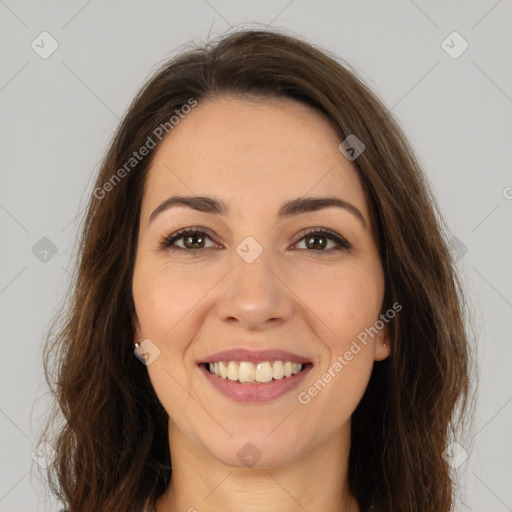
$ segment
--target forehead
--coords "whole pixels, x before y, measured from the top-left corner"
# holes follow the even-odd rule
[[[201,102],[175,126],[160,144],[147,176],[144,203],[156,204],[172,194],[214,195],[242,209],[267,204],[269,199],[275,197],[279,202],[300,196],[337,193],[357,204],[362,210],[366,210],[365,197],[359,177],[353,164],[342,155],[338,148],[341,138],[329,121],[313,108],[294,100],[283,98],[248,100],[217,98]]]

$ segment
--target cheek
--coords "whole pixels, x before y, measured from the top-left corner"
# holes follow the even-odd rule
[[[213,273],[194,273],[161,267],[155,267],[151,269],[143,266],[143,261],[139,267],[135,267],[132,290],[137,314],[142,330],[142,335],[155,340],[159,344],[169,346],[169,340],[174,340],[173,344],[182,337],[176,335],[184,326],[187,322],[182,322],[192,310],[198,311],[201,309],[196,307],[218,280]]]
[[[365,329],[374,324],[378,317],[382,305],[384,284],[381,270],[376,266],[351,265],[342,269],[309,276],[301,280],[295,289],[302,300],[315,314],[319,322],[324,324],[325,336],[321,336],[330,347],[341,349]]]
[[[318,275],[302,282],[301,295],[308,298],[304,301],[314,311],[316,320],[318,338],[323,343],[325,354],[317,379],[309,389],[303,390],[327,416],[329,411],[336,410],[340,413],[335,422],[348,419],[364,393],[372,371],[374,360],[374,340],[365,334],[369,328],[373,326],[378,319],[382,304],[384,284],[383,276],[378,265],[351,265],[344,269],[324,275]]]
[[[196,412],[197,405],[191,397],[192,383],[185,364],[188,347],[193,336],[193,330],[197,325],[197,313],[200,309],[197,304],[213,285],[208,279],[197,279],[183,272],[171,271],[164,267],[144,265],[145,261],[141,260],[135,268],[133,276],[132,291],[142,338],[147,338],[154,342],[160,350],[160,354],[147,369],[150,380],[157,397],[169,416],[179,423],[182,430],[190,431],[190,423],[185,420]]]

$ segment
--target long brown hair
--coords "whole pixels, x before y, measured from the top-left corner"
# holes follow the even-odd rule
[[[72,512],[142,510],[148,500],[165,492],[172,474],[167,429],[168,416],[153,391],[146,368],[133,356],[133,302],[131,286],[140,210],[146,174],[156,147],[134,164],[131,158],[150,138],[158,145],[155,129],[163,125],[170,134],[169,119],[185,105],[216,97],[289,97],[314,107],[332,122],[342,140],[353,133],[365,144],[365,151],[354,161],[367,195],[385,277],[384,311],[398,301],[404,308],[391,324],[392,350],[390,358],[375,364],[369,385],[352,418],[352,436],[349,463],[349,486],[364,511],[372,501],[382,512],[448,512],[453,506],[454,483],[443,452],[467,413],[470,394],[470,348],[464,322],[465,308],[462,291],[449,251],[444,226],[426,180],[400,128],[374,94],[334,56],[293,36],[269,30],[241,30],[183,53],[163,65],[146,83],[130,106],[111,143],[101,167],[82,228],[75,275],[68,302],[49,333],[43,353],[46,378],[57,400],[41,439],[48,441],[56,452],[55,463],[47,470],[51,489]],[[61,413],[65,422],[51,438],[50,427]]]

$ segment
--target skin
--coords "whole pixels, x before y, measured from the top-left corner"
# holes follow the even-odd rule
[[[374,363],[389,356],[390,345],[387,325],[361,349],[309,403],[301,405],[296,396],[313,385],[367,326],[373,326],[381,313],[384,290],[384,276],[372,229],[366,196],[354,166],[338,149],[341,139],[327,119],[310,107],[290,99],[246,99],[216,98],[200,102],[162,142],[149,171],[144,191],[132,291],[136,308],[136,340],[150,339],[161,353],[147,368],[151,382],[169,417],[169,438],[173,467],[172,479],[168,491],[157,499],[157,512],[200,510],[204,512],[234,511],[259,512],[310,510],[359,512],[359,506],[346,487],[350,434],[350,418],[365,391]],[[284,349],[311,358],[314,366],[298,389],[269,402],[241,404],[221,395],[203,376],[196,361],[217,351],[236,347]],[[356,206],[364,217],[366,228],[349,210],[333,207],[277,220],[277,211],[285,201],[301,197],[336,196]],[[183,206],[171,208],[148,220],[155,207],[172,195],[211,196],[226,202],[230,209],[229,215],[199,212]],[[201,250],[161,251],[158,244],[178,229],[200,227],[210,230]],[[350,242],[352,249],[337,248],[334,240],[319,238],[329,245],[322,252],[308,247],[304,229],[326,227]],[[235,250],[247,236],[252,236],[264,250],[250,265]],[[236,454],[248,441],[257,447],[262,457],[254,467],[246,468]],[[175,243],[183,248],[186,240],[182,238]]]

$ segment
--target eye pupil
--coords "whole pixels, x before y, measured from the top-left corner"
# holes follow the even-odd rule
[[[324,236],[320,236],[316,235],[318,236],[313,236],[308,238],[306,243],[308,247],[316,250],[325,248],[326,245]],[[313,240],[319,240],[320,238],[321,242],[316,242]]]

